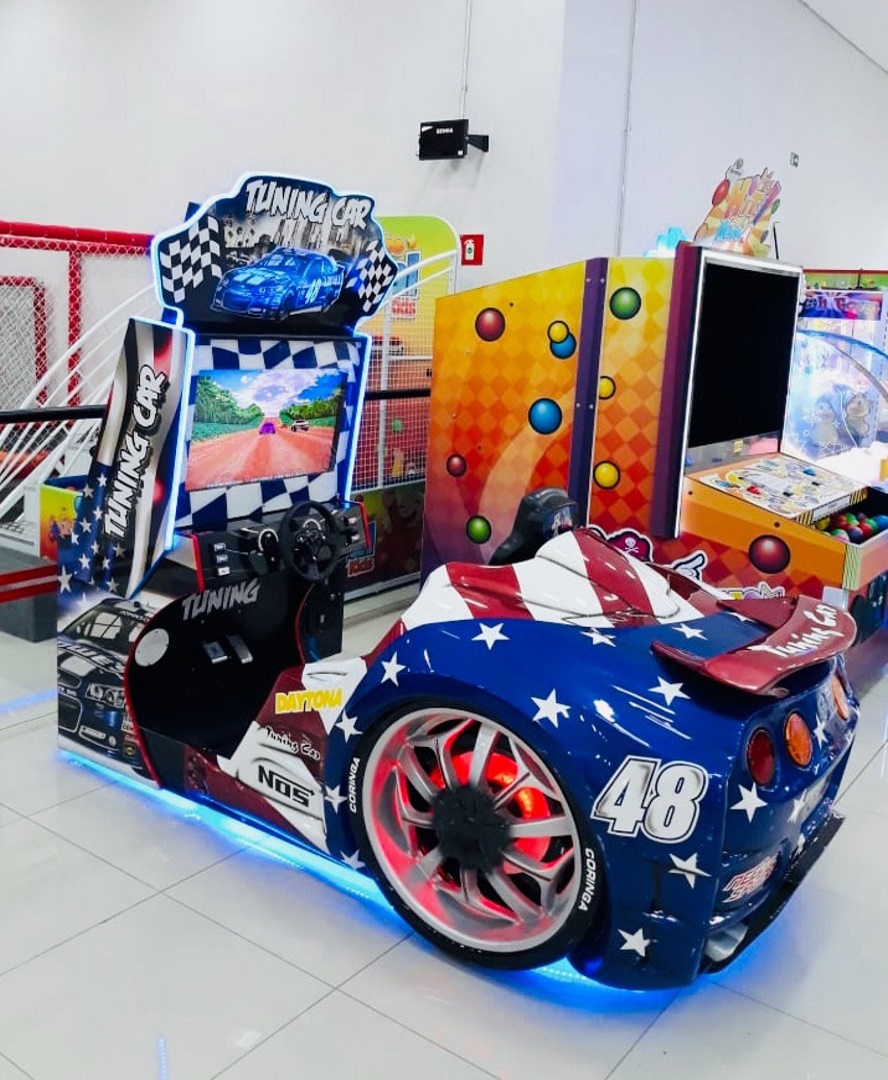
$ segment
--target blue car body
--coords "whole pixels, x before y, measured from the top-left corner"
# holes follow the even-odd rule
[[[296,313],[324,311],[333,305],[339,297],[344,279],[344,269],[331,256],[290,248],[278,248],[251,265],[230,270],[220,279],[212,301],[212,309],[232,314],[269,319],[282,319]]]

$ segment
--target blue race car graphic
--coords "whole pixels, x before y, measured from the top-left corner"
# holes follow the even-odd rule
[[[280,247],[248,266],[231,269],[218,281],[211,307],[217,311],[268,319],[282,319],[296,313],[328,310],[339,297],[344,279],[344,269],[330,256],[298,249]]]
[[[833,806],[854,734],[858,709],[840,654],[853,642],[855,627],[849,615],[812,599],[729,600],[672,571],[639,562],[580,528],[548,539],[529,559],[488,567],[450,563],[431,574],[418,597],[370,656],[297,662],[293,611],[304,600],[284,583],[294,571],[312,585],[326,578],[344,550],[336,511],[291,510],[278,529],[285,569],[184,597],[154,616],[135,644],[126,679],[152,778],[186,795],[258,820],[374,877],[404,920],[436,945],[471,962],[502,968],[534,967],[565,957],[584,975],[618,987],[651,988],[683,984],[730,961],[775,917],[839,825]],[[165,685],[192,697],[172,704]],[[197,731],[197,717],[210,716],[213,724]]]

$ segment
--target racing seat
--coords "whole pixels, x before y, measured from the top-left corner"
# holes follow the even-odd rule
[[[544,543],[560,533],[571,530],[579,525],[579,505],[562,489],[550,487],[536,490],[525,495],[519,505],[511,532],[495,551],[488,562],[492,566],[502,566],[533,558]]]

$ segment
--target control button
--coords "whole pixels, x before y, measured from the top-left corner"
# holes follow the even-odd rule
[[[217,641],[204,641],[202,646],[207,656],[212,664],[217,664],[223,662],[228,659],[228,655],[222,645]]]

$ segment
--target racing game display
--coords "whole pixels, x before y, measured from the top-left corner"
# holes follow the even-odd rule
[[[293,369],[253,371],[213,369],[198,376],[185,490],[196,491],[238,483],[324,473],[331,467],[344,397],[345,371],[325,368],[303,370]]]

